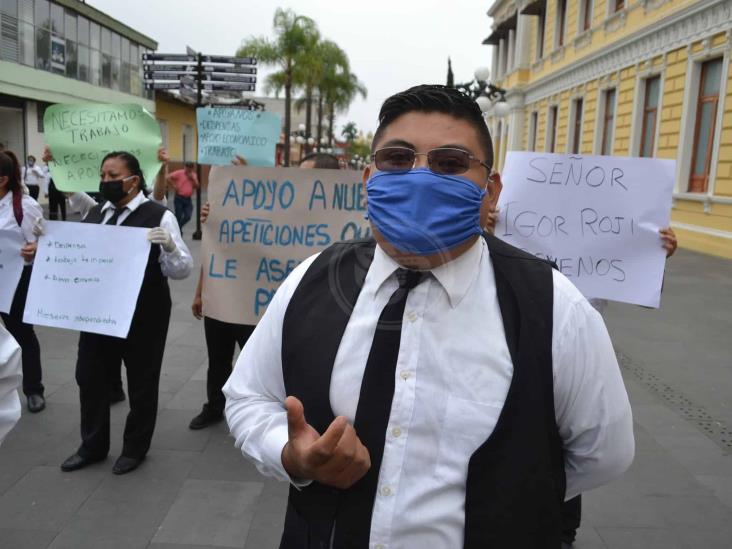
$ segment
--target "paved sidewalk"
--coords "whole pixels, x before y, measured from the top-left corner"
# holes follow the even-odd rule
[[[117,478],[110,470],[120,449],[126,402],[112,407],[112,448],[108,460],[72,474],[61,473],[59,463],[76,449],[79,441],[78,393],[74,377],[77,335],[68,331],[39,328],[48,406],[40,415],[25,414],[0,450],[0,548],[138,549],[277,548],[281,531],[286,494],[285,485],[263,479],[237,452],[224,424],[200,431],[190,431],[186,425],[199,410],[205,395],[206,356],[202,325],[189,314],[196,277],[172,284],[174,306],[162,376],[159,419],[148,460],[134,473]],[[732,546],[732,438],[726,427],[732,425],[732,263],[680,250],[669,264],[662,310],[654,311],[623,305],[612,305],[607,312],[608,325],[621,357],[636,420],[637,459],[629,472],[620,481],[584,496],[584,522],[576,547],[580,549],[728,548]]]

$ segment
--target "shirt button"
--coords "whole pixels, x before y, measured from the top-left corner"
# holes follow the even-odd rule
[[[405,370],[400,372],[400,377],[404,380],[406,381],[407,380],[411,377],[411,373],[408,371]]]
[[[402,433],[401,429],[398,427],[396,427],[392,429],[392,434],[393,436],[398,438]]]
[[[374,549],[385,549],[385,546],[381,544],[376,544],[374,547]]]
[[[409,312],[407,315],[407,317],[410,322],[414,322],[417,320],[418,316],[417,314],[413,312]]]
[[[390,496],[392,493],[392,491],[390,487],[388,486],[384,486],[381,490],[382,497],[383,496],[387,497]]]

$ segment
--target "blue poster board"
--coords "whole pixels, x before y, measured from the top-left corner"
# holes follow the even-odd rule
[[[234,157],[238,155],[246,159],[248,165],[253,166],[271,167],[275,165],[275,153],[281,130],[280,114],[233,108],[215,108],[205,107],[197,109],[198,141],[198,162],[202,164],[229,165]]]

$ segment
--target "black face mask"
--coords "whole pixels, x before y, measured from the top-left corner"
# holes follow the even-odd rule
[[[128,193],[123,188],[123,183],[126,178],[125,179],[105,181],[101,181],[99,187],[100,192],[104,198],[113,204],[116,204],[125,198]]]

